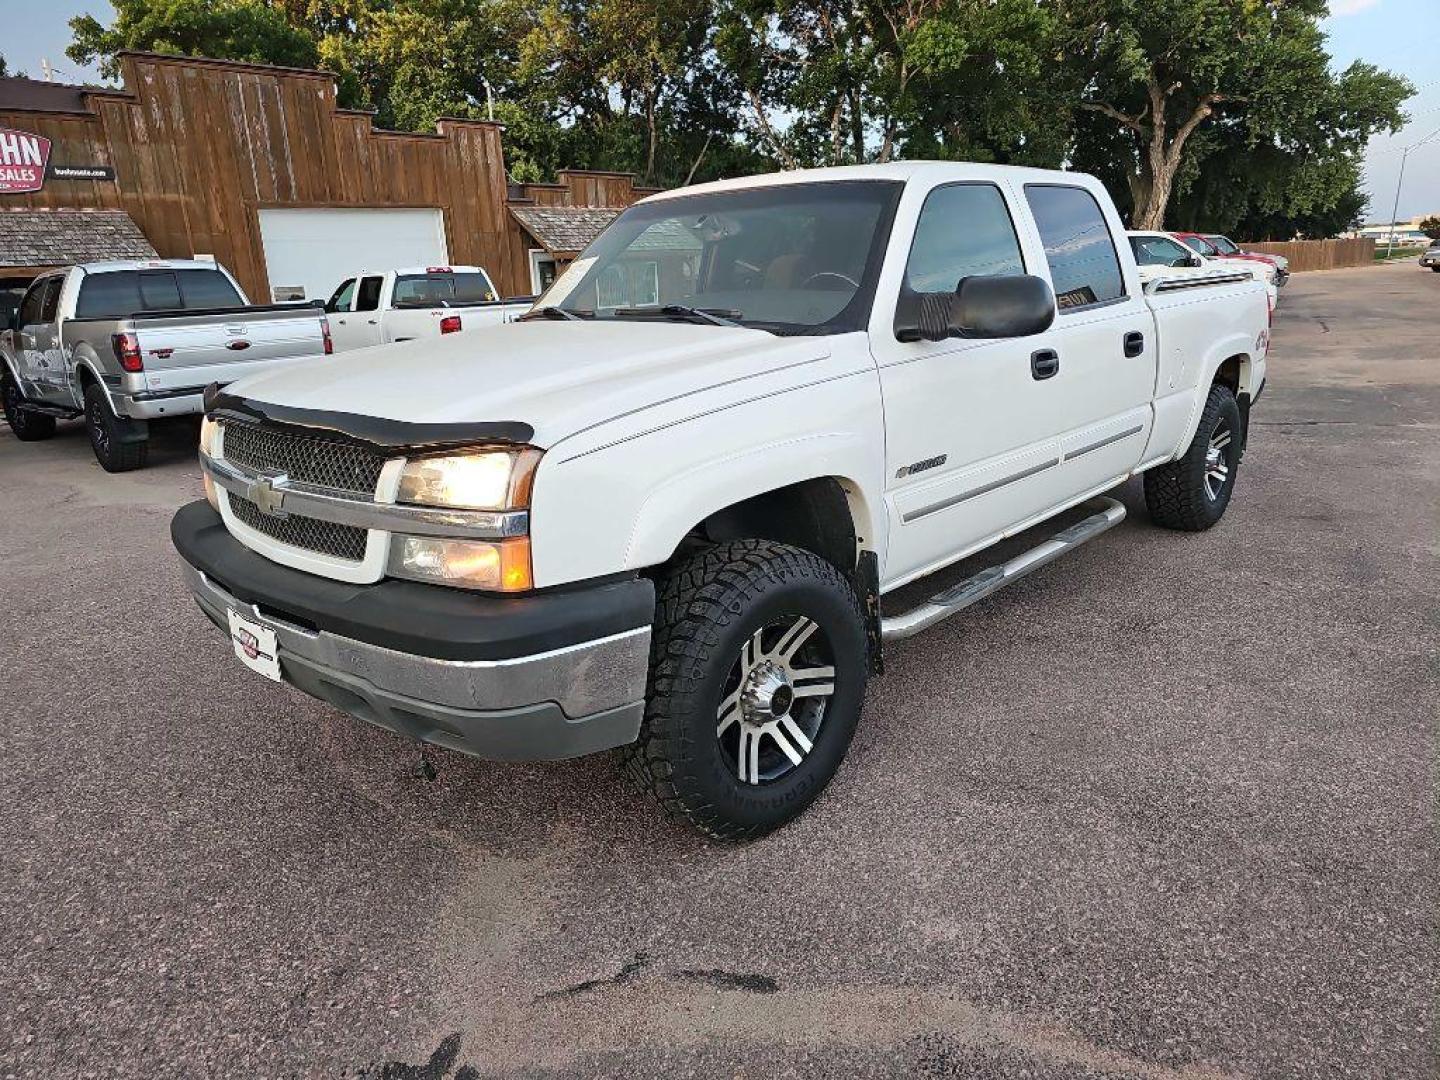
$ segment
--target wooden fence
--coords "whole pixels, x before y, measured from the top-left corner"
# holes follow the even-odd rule
[[[1246,250],[1261,253],[1282,255],[1288,259],[1290,271],[1329,270],[1343,267],[1373,264],[1377,242],[1371,238],[1355,239],[1307,240],[1286,242],[1260,242],[1244,244]]]

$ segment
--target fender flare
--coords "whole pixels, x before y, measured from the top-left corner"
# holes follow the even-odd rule
[[[1240,367],[1237,394],[1253,394],[1253,388],[1249,383],[1253,368],[1249,348],[1238,351],[1229,351],[1233,346],[1233,342],[1225,342],[1200,368],[1201,375],[1196,384],[1189,416],[1174,455],[1170,460],[1174,460],[1183,455],[1193,439],[1201,418],[1209,392],[1219,370],[1228,360],[1238,357]]]
[[[77,408],[85,408],[84,399],[82,370],[88,373],[95,384],[99,386],[113,415],[120,419],[125,419],[116,409],[114,397],[111,389],[106,383],[94,359],[87,354],[77,354],[74,360],[70,381],[70,390]]]
[[[864,458],[859,435],[835,432],[776,441],[732,455],[693,465],[655,486],[637,512],[623,557],[626,569],[641,569],[666,563],[691,529],[717,512],[755,497],[809,480],[836,479],[845,495],[857,539],[857,552],[879,548],[876,532],[884,520],[866,498],[864,485],[856,478]],[[707,477],[705,485],[694,482],[702,472]]]

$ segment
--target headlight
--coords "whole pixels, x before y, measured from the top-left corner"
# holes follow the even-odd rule
[[[207,416],[202,421],[200,432],[199,445],[200,452],[207,457],[214,457],[219,426],[217,422]],[[218,494],[215,484],[208,474],[202,470],[202,480],[206,499],[216,511],[220,511]]]
[[[506,447],[412,459],[403,467],[396,496],[397,503],[460,510],[499,512],[526,510],[529,505],[534,475],[542,453],[539,449]],[[388,570],[392,576],[464,588],[504,592],[524,591],[533,588],[529,537],[519,536],[497,539],[447,539],[397,534],[393,536]]]
[[[396,536],[389,569],[393,576],[465,588],[507,592],[526,591],[532,586],[529,540],[525,537],[496,541],[455,540],[421,537]]]
[[[401,475],[397,497],[397,502],[448,508],[502,511],[528,506],[531,481],[541,453],[533,448],[520,449],[488,450],[416,459],[407,463]]]

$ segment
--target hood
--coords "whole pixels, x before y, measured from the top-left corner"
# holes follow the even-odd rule
[[[536,321],[487,327],[452,335],[357,350],[279,367],[230,384],[226,393],[291,409],[346,413],[418,424],[525,423],[534,429],[533,444],[546,448],[567,436],[615,418],[828,355],[825,337],[780,338],[762,330],[646,320],[578,322]],[[763,378],[750,384],[763,391]]]

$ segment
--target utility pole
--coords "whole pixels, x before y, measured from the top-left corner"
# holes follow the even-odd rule
[[[1394,202],[1392,210],[1386,253],[1387,262],[1393,252],[1395,236],[1395,228],[1406,162],[1409,152],[1422,146],[1437,135],[1440,135],[1440,127],[1418,141],[1403,149]]]

